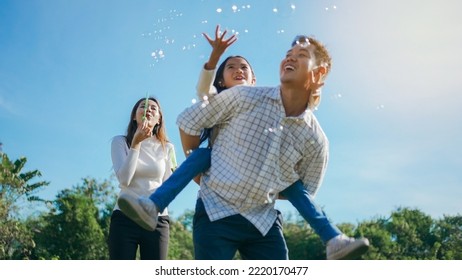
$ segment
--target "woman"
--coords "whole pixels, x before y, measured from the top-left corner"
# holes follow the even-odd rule
[[[130,119],[127,129],[126,135],[120,135],[113,138],[111,148],[113,167],[121,189],[119,197],[128,193],[143,196],[149,196],[169,177],[176,165],[174,146],[168,142],[162,113],[159,102],[153,98],[142,98],[136,102],[131,112]],[[157,225],[154,230],[147,230],[143,224],[139,225],[139,221],[135,221],[129,218],[123,213],[124,205],[118,202],[115,206],[112,214],[108,242],[109,247],[110,259],[136,259],[136,253],[139,245],[141,259],[145,260],[160,259],[167,259],[169,235],[169,220],[167,208],[157,218]]]

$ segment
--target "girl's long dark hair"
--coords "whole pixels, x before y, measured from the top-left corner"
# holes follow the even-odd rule
[[[224,73],[225,67],[228,61],[229,60],[233,58],[240,58],[246,61],[249,65],[253,76],[255,76],[253,72],[253,68],[250,65],[246,58],[245,58],[241,56],[237,55],[235,56],[228,56],[220,65],[217,70],[213,85],[216,89],[218,94],[222,91],[226,89],[227,89],[224,82]],[[210,139],[211,135],[212,128],[207,128],[202,130],[200,138],[200,144]],[[208,143],[208,146],[210,146],[210,143]]]
[[[168,142],[168,138],[166,132],[163,117],[163,115],[159,101],[153,97],[149,97],[148,99],[154,101],[158,106],[160,118],[159,116],[159,123],[154,126],[152,131],[153,133],[161,143],[162,147],[165,148],[165,144]],[[131,144],[138,125],[135,119],[136,112],[141,102],[145,102],[146,98],[141,98],[136,102],[131,111],[129,125],[128,123],[126,134],[126,142],[129,148],[131,147]],[[147,104],[144,105],[147,106]]]

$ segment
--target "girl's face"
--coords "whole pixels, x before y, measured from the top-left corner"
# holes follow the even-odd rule
[[[145,110],[146,107],[146,119],[148,127],[153,127],[160,122],[160,113],[158,104],[154,101],[150,99],[148,101],[147,109],[145,104],[146,100],[141,101],[137,108],[135,118],[134,118],[138,124],[143,123],[143,119]]]
[[[237,85],[255,85],[255,78],[252,73],[251,67],[246,61],[245,59],[236,57],[237,58],[230,58],[227,62],[224,69],[223,75],[224,85],[227,89]]]

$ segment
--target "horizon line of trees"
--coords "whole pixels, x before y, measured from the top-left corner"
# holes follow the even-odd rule
[[[24,156],[12,162],[4,152],[1,156],[0,179],[0,260],[49,260],[53,259],[66,260],[98,260],[108,259],[107,239],[111,213],[116,200],[116,184],[110,179],[99,182],[93,178],[83,178],[79,184],[60,191],[54,200],[46,201],[34,195],[40,189],[49,185],[48,181],[40,181],[41,173],[37,170],[23,172],[27,160]],[[400,207],[391,212],[390,216],[373,218],[353,224],[349,223],[338,224],[339,228],[348,235],[357,237],[362,236],[369,238],[371,245],[369,251],[360,258],[364,260],[462,260],[462,215],[456,215],[435,219],[419,210],[405,207]],[[321,260],[325,258],[325,245],[304,220],[297,215],[293,215],[298,218],[285,220],[283,229],[289,251],[289,259]],[[169,251],[169,259],[184,260],[192,260],[194,255],[192,236],[192,223],[193,211],[189,210],[176,219],[171,219]],[[42,208],[46,209],[24,218],[18,218],[19,204],[25,204],[29,209]],[[235,258],[240,259],[238,253]]]

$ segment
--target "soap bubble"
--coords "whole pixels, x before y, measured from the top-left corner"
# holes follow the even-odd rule
[[[296,8],[295,4],[290,0],[278,0],[276,3],[276,4],[272,11],[277,15],[284,18],[290,17],[295,12]]]
[[[271,203],[275,202],[275,201],[277,198],[277,194],[273,189],[269,189],[267,193],[267,197],[265,198],[267,198],[265,202],[267,203]]]

